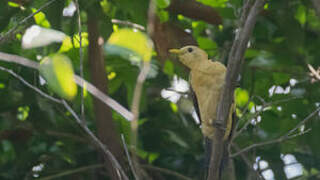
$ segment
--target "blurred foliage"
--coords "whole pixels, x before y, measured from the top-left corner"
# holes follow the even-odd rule
[[[151,62],[151,69],[144,86],[141,102],[138,154],[146,163],[178,172],[193,179],[200,179],[203,175],[204,154],[203,139],[198,125],[194,120],[191,114],[181,109],[177,101],[170,101],[162,97],[160,92],[164,89],[172,88],[172,82],[176,75],[187,80],[188,73],[182,66],[169,59],[162,64],[158,60],[147,35],[139,31],[135,31],[123,24],[109,24],[105,22],[110,19],[117,19],[139,24],[146,27],[149,0],[115,0],[91,1],[79,0],[81,12],[84,65],[84,79],[90,79],[87,58],[88,36],[86,24],[88,11],[94,11],[100,23],[101,33],[107,43],[104,46],[109,93],[113,98],[125,107],[130,107],[137,76],[139,75],[141,61],[132,62],[138,57]],[[293,128],[320,105],[320,93],[319,82],[311,83],[306,64],[311,64],[316,68],[320,66],[320,21],[309,1],[297,0],[270,0],[261,12],[246,52],[238,88],[235,93],[240,128],[250,122],[247,128],[234,141],[240,148],[280,137]],[[97,156],[98,151],[91,145],[70,114],[62,107],[41,96],[7,73],[0,70],[0,179],[34,179],[77,168],[99,163]],[[79,36],[77,30],[77,18],[76,13],[71,17],[62,17],[62,11],[71,1],[57,0],[17,29],[17,34],[4,43],[0,45],[0,51],[11,53],[35,60],[62,52],[73,63],[74,73],[79,74]],[[302,166],[304,174],[298,174],[303,179],[315,179],[319,177],[320,163],[320,147],[319,143],[320,129],[318,114],[297,131],[311,129],[308,133],[283,142],[264,146],[250,151],[246,154],[252,164],[249,168],[240,156],[234,158],[237,177],[241,179],[248,179],[251,167],[256,167],[261,174],[272,169],[274,179],[287,179],[284,169],[287,165],[282,156],[291,153]],[[240,11],[243,2],[234,0],[197,0],[199,2],[217,9],[223,20],[223,24],[215,26],[202,21],[196,21],[183,16],[170,14],[165,8],[170,4],[170,0],[156,0],[157,14],[161,22],[173,21],[181,28],[191,32],[200,47],[207,51],[211,58],[226,63],[228,53],[239,21]],[[0,66],[14,70],[27,81],[53,96],[57,94],[68,99],[75,96],[71,103],[76,112],[80,112],[80,95],[74,93],[76,89],[72,85],[72,94],[61,92],[61,83],[68,85],[72,84],[70,77],[71,73],[69,63],[68,67],[58,65],[60,76],[54,77],[54,63],[40,72],[46,79],[55,77],[54,81],[48,80],[49,90],[47,85],[41,85],[39,72],[16,65],[0,62]],[[2,35],[18,24],[22,19],[41,7],[47,1],[39,0],[25,0],[21,4],[0,0],[0,30]],[[69,36],[63,42],[32,49],[21,49],[21,37],[26,28],[35,24],[44,27],[63,32]],[[123,133],[128,143],[130,138],[130,123],[113,111],[113,119],[119,133]],[[89,128],[96,131],[91,95],[85,95],[86,118]],[[59,179],[93,179],[93,173],[84,171]],[[263,161],[268,163],[267,167],[260,166]],[[177,178],[163,175],[168,180]],[[186,94],[175,94],[182,98]],[[109,38],[110,32],[117,30]]]

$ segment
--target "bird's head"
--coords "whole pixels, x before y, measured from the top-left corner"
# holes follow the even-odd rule
[[[179,49],[170,49],[169,52],[173,54],[177,54],[181,62],[190,68],[194,67],[200,61],[204,60],[208,60],[208,56],[206,52],[203,50],[195,46],[193,46],[189,45],[191,46],[186,46]]]

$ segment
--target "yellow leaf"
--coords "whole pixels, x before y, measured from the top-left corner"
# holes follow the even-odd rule
[[[63,98],[68,99],[66,100],[71,100],[76,96],[77,92],[77,86],[74,81],[74,74],[72,64],[70,60],[67,56],[60,54],[55,54],[50,56],[46,57],[41,61],[39,69],[40,73],[47,81],[48,85],[52,90]]]
[[[45,14],[44,13],[40,11],[41,12],[39,12],[33,16],[37,25],[47,28],[51,28],[49,27],[51,26],[49,22],[46,18]],[[37,10],[33,8],[32,7],[32,11],[34,14]]]
[[[109,45],[114,45],[129,49],[137,54],[141,57],[143,61],[150,61],[152,54],[152,50],[153,46],[151,41],[148,37],[148,36],[141,32],[137,30],[125,28],[112,33],[108,41]]]

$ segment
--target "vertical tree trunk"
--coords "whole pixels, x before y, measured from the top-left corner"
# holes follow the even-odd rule
[[[102,44],[99,44],[98,40],[99,36],[99,32],[97,19],[95,15],[88,13],[88,20],[87,24],[88,28],[89,40],[88,54],[90,69],[91,81],[97,88],[103,92],[107,93],[107,76],[105,71],[105,67],[103,53]],[[95,114],[98,137],[110,150],[121,164],[123,164],[122,153],[122,149],[120,143],[120,139],[115,129],[115,126],[112,119],[112,114],[111,109],[99,100],[94,97],[94,110]],[[105,155],[103,158],[106,163],[106,167],[112,180],[120,179],[116,171],[109,160]]]

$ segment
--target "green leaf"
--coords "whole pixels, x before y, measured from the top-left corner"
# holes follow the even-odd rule
[[[278,73],[276,72],[272,74],[274,81],[276,85],[279,85],[289,82],[290,79],[290,75],[282,73]]]
[[[247,104],[247,103],[249,99],[249,94],[247,90],[239,88],[238,87],[235,91],[235,97],[236,101],[235,99],[237,105],[241,107],[242,107]]]
[[[39,12],[33,16],[35,21],[37,25],[47,28],[50,28],[51,26],[49,22],[46,18],[45,14],[44,13],[40,11],[41,12]],[[33,8],[32,7],[32,11],[34,14],[37,10]]]
[[[147,35],[137,30],[125,28],[112,33],[107,43],[107,44],[111,45],[115,45],[120,47],[125,48],[139,55],[140,57],[143,61],[150,61],[151,59],[153,46],[151,41],[150,40]]]
[[[55,54],[50,56],[46,57],[41,61],[39,69],[40,73],[47,81],[49,87],[56,93],[63,98],[68,99],[66,100],[71,100],[76,96],[77,92],[77,86],[74,81],[74,74],[72,64],[70,60],[67,56],[60,54]]]
[[[18,118],[20,121],[24,121],[28,118],[29,114],[29,112],[30,108],[27,106],[22,106],[18,108],[17,120]]]
[[[173,76],[174,74],[174,67],[173,63],[169,60],[166,60],[163,68],[163,72],[169,76]]]
[[[213,41],[208,38],[202,37],[198,37],[197,40],[198,43],[200,48],[207,50],[212,50],[217,48],[217,44]]]
[[[156,0],[156,4],[158,8],[165,8],[169,6],[170,4],[170,0]]]
[[[303,27],[306,22],[306,7],[304,5],[300,5],[297,10],[295,14],[295,19],[298,20],[301,25],[302,25]]]
[[[61,46],[59,50],[60,53],[69,51],[70,49],[75,48],[80,48],[80,38],[79,34],[77,34],[73,36],[72,39],[70,37],[66,37],[63,41]],[[88,33],[86,32],[82,32],[81,34],[82,40],[81,38],[82,42],[82,47],[87,47],[89,43],[88,38]]]
[[[226,7],[226,3],[230,0],[197,0],[197,1],[209,6],[214,7],[222,7],[222,8]]]
[[[156,12],[156,13],[159,18],[161,23],[162,22],[163,24],[163,22],[167,22],[169,19],[169,15],[168,11],[160,9],[159,8]]]

